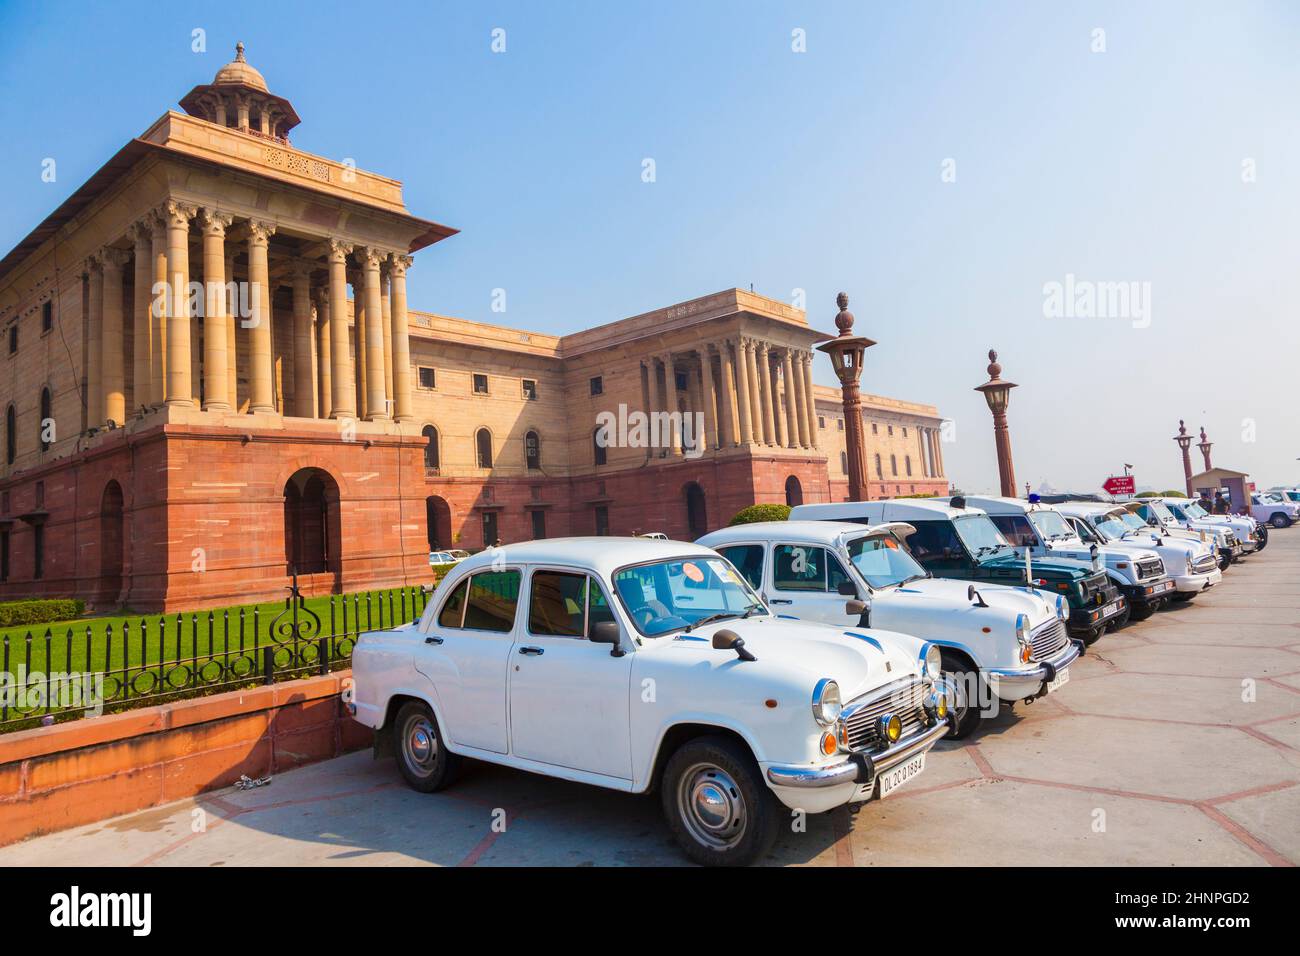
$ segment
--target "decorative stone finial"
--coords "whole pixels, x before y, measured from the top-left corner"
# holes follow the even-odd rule
[[[1185,421],[1180,419],[1179,424],[1179,435],[1182,436],[1186,435],[1186,430],[1185,425]]]
[[[1200,439],[1202,443],[1207,443],[1208,439],[1206,431],[1202,424],[1200,431]]]
[[[235,49],[236,53],[235,62],[246,62],[244,52],[244,45],[241,41],[237,42]]]
[[[986,369],[991,379],[999,379],[1002,369],[997,360],[997,354],[996,350],[990,349],[988,355],[990,363]]]
[[[837,303],[839,311],[834,320],[841,337],[850,337],[855,319],[852,313],[848,311],[848,297],[846,292],[840,292],[837,296]]]

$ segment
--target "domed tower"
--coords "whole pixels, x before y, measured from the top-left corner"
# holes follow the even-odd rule
[[[237,44],[235,59],[219,69],[211,83],[197,86],[180,100],[180,105],[188,114],[222,126],[288,143],[288,131],[299,124],[300,120],[289,100],[271,93],[261,73],[246,61],[242,42]]]

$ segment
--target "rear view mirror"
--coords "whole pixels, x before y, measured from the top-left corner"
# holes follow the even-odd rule
[[[863,600],[848,600],[845,605],[845,613],[850,616],[859,616],[865,611],[867,606]]]
[[[596,644],[607,644],[612,645],[610,656],[617,657],[625,656],[621,646],[620,630],[616,621],[599,621],[590,628],[589,641]]]
[[[712,648],[722,650],[733,650],[742,661],[757,661],[756,657],[744,647],[744,640],[733,631],[724,628],[715,632],[712,638]]]

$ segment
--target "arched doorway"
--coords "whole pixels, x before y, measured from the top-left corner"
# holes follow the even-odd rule
[[[100,544],[99,604],[116,604],[122,591],[122,576],[124,561],[124,497],[120,484],[115,480],[110,480],[105,487],[101,500],[99,536]]]
[[[787,478],[785,485],[785,496],[787,505],[793,507],[803,504],[803,496],[801,484],[796,476],[792,475]]]
[[[444,498],[435,495],[426,498],[426,522],[429,550],[445,550],[452,547],[451,517],[450,506]]]
[[[708,530],[708,525],[705,494],[701,486],[696,482],[689,482],[684,489],[684,496],[689,534],[692,540],[706,534]]]
[[[303,468],[293,474],[285,484],[285,547],[287,571],[301,575],[334,574],[337,581],[340,571],[339,496],[338,485],[328,473],[318,468]]]

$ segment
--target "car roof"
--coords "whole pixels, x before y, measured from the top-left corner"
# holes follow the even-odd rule
[[[991,515],[1024,514],[1036,507],[1051,509],[1050,505],[1036,506],[1023,499],[1004,496],[964,496],[968,505],[978,508]],[[950,498],[942,498],[937,500],[950,501]]]
[[[1112,503],[1087,501],[1066,501],[1053,506],[1063,514],[1072,515],[1108,513],[1117,510],[1125,511],[1124,504],[1116,502]]]
[[[815,520],[860,519],[869,521],[873,524],[883,524],[894,521],[902,521],[950,519],[967,515],[982,515],[987,514],[980,507],[969,506],[964,509],[953,508],[946,499],[918,498],[914,499],[886,499],[863,502],[849,502],[799,505],[792,509],[790,517],[794,520],[811,518]]]
[[[696,542],[713,548],[738,543],[797,538],[833,546],[841,535],[879,533],[892,530],[886,527],[870,526],[855,522],[802,520],[757,522],[723,528],[700,537]]]
[[[456,572],[478,570],[503,561],[507,564],[554,564],[580,567],[608,576],[619,568],[632,564],[681,557],[697,556],[702,557],[714,556],[714,552],[705,547],[687,542],[633,537],[593,536],[544,539],[489,548],[461,561]]]

